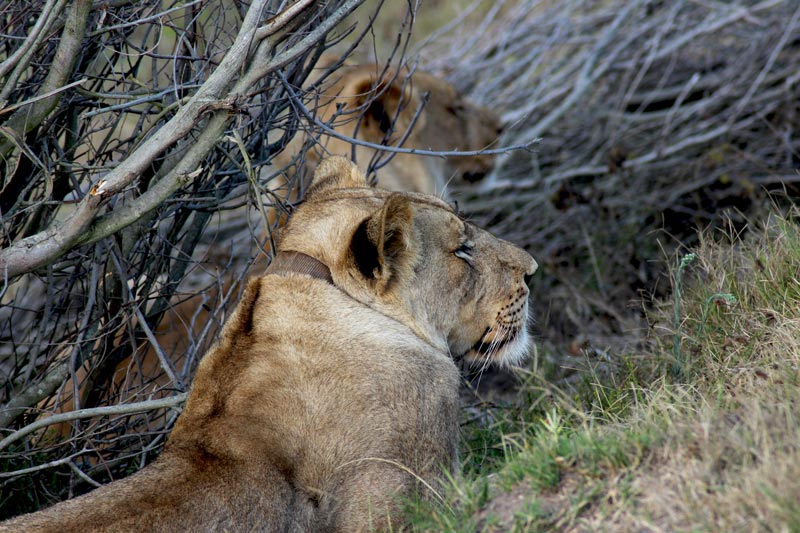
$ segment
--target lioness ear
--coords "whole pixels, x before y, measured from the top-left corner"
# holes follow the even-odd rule
[[[383,292],[396,280],[411,270],[414,251],[413,209],[409,199],[400,192],[389,196],[381,209],[363,221],[354,233],[351,243],[351,252],[355,263],[361,273],[369,280],[375,281],[378,292]]]
[[[310,186],[305,196],[310,197],[323,191],[332,190],[342,188],[365,187],[370,187],[364,175],[353,162],[346,158],[341,156],[334,156],[323,160],[316,169]]]
[[[412,86],[412,82],[403,75],[395,72],[387,72],[381,81],[377,82],[375,76],[367,73],[350,86],[350,94],[354,95],[353,104],[356,108],[363,107],[359,128],[362,138],[378,143],[388,135],[390,140],[400,139],[410,126],[421,127],[422,116],[413,119],[419,105],[419,101]]]

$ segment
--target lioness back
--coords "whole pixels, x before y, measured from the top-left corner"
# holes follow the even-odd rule
[[[185,407],[159,460],[139,473],[43,511],[1,524],[0,529],[10,531],[186,530],[349,531],[395,529],[401,525],[400,501],[414,495],[429,497],[426,486],[436,487],[444,471],[457,468],[459,376],[452,358],[461,356],[484,362],[513,363],[526,353],[527,281],[537,265],[527,253],[466,222],[436,197],[411,193],[395,193],[367,188],[364,174],[342,157],[321,162],[306,200],[287,226],[269,272],[251,282],[237,308],[227,321],[219,341],[202,360]]]

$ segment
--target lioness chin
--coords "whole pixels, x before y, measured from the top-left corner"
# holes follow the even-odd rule
[[[517,361],[526,351],[527,279],[537,267],[528,253],[462,220],[442,200],[423,194],[389,192],[367,188],[364,175],[348,160],[338,157],[320,163],[305,202],[289,221],[269,272],[251,282],[218,341],[201,362],[187,403],[159,460],[134,475],[48,509],[0,524],[2,531],[283,531],[363,531],[396,528],[401,524],[400,501],[420,488],[419,478],[435,486],[444,469],[455,470],[458,435],[458,375],[453,356],[504,363]]]

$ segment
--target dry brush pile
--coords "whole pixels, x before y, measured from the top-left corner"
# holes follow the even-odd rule
[[[497,2],[484,14],[463,14],[476,28],[465,37],[460,20],[454,20],[424,46],[425,66],[446,74],[452,82],[478,100],[500,108],[507,123],[509,145],[542,137],[534,153],[516,152],[506,155],[493,184],[461,204],[474,219],[514,242],[525,245],[543,267],[544,276],[535,283],[533,300],[543,336],[560,344],[603,349],[623,344],[639,323],[641,297],[663,296],[669,289],[663,261],[679,247],[695,243],[696,228],[732,221],[738,227],[770,205],[769,192],[796,199],[800,156],[800,5],[784,0],[726,2],[626,0],[592,1],[572,0],[560,2]]]

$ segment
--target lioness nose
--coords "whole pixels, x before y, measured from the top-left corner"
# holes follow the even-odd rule
[[[469,183],[475,183],[484,179],[487,173],[483,172],[465,172],[463,176],[465,181]]]

